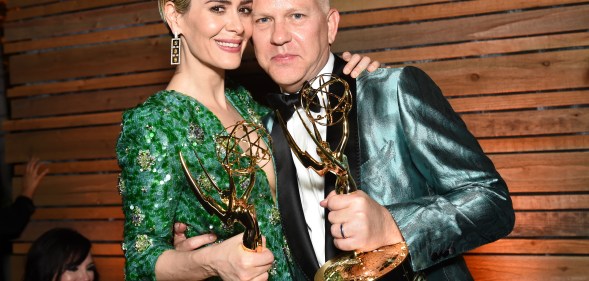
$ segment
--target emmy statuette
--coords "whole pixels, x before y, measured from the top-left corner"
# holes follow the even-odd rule
[[[222,135],[216,138],[216,154],[218,160],[229,177],[229,189],[221,189],[205,169],[200,158],[196,157],[206,177],[219,196],[222,202],[218,202],[212,197],[205,194],[203,188],[193,177],[181,152],[180,159],[184,173],[198,200],[209,213],[217,216],[226,226],[232,226],[235,222],[243,225],[245,229],[243,240],[244,249],[250,251],[260,251],[262,246],[262,238],[255,212],[254,205],[248,202],[255,183],[255,171],[270,162],[271,157],[270,152],[263,144],[263,136],[269,136],[264,128],[246,121],[241,121],[236,124],[227,128],[228,135]],[[238,196],[236,178],[246,177],[247,186],[240,196]]]

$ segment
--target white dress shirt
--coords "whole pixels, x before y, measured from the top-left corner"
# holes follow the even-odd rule
[[[324,199],[324,177],[319,176],[314,170],[305,168],[292,151],[291,151],[297,174],[299,191],[303,210],[310,238],[313,245],[314,251],[320,266],[325,263],[325,215],[324,208],[318,204]],[[314,158],[319,160],[316,150],[317,146],[310,137],[297,113],[295,112],[291,118],[287,121],[287,127],[295,142],[302,150],[307,152]],[[319,74],[332,73],[334,65],[334,55],[330,54],[329,60]],[[303,109],[299,107],[298,111],[306,124],[312,131],[312,126]],[[326,138],[326,126],[317,125],[319,131],[323,140]],[[320,112],[315,114],[325,114],[323,107]]]

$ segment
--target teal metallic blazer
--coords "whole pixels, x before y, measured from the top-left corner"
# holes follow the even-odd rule
[[[461,254],[479,246],[499,239],[510,233],[514,225],[514,213],[507,186],[464,123],[453,110],[436,85],[423,71],[414,67],[380,69],[372,73],[365,73],[355,80],[341,74],[345,62],[336,57],[334,73],[347,80],[353,93],[354,106],[350,115],[350,139],[345,151],[354,177],[360,189],[389,210],[407,243],[410,253],[412,270],[423,272],[427,280],[473,280]],[[318,267],[301,210],[297,192],[287,195],[285,188],[296,189],[296,178],[283,179],[278,174],[278,196],[284,231],[295,262],[310,281]],[[333,144],[338,142],[342,132],[329,126],[326,139]],[[267,118],[266,125],[274,130],[274,118]]]

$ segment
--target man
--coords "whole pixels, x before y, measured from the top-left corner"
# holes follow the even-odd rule
[[[342,74],[343,62],[330,52],[330,45],[335,41],[340,13],[329,7],[329,0],[254,0],[253,5],[254,32],[253,39],[257,59],[261,66],[281,88],[284,94],[296,94],[306,81],[321,73],[333,73],[347,80],[353,93],[353,108],[350,114],[350,139],[345,150],[353,176],[361,190],[347,195],[333,194],[333,179],[320,177],[302,165],[291,153],[275,118],[269,118],[267,124],[272,133],[278,180],[278,200],[285,234],[293,257],[304,278],[310,280],[320,266],[339,251],[357,250],[366,251],[403,241],[408,245],[412,270],[423,273],[428,280],[473,280],[461,254],[474,248],[506,236],[513,229],[514,213],[506,185],[467,128],[445,99],[436,85],[426,74],[415,68],[380,69],[370,74],[365,73],[355,80]],[[316,146],[307,135],[298,116],[290,117],[289,106],[284,104],[285,96],[270,97],[271,104],[281,110],[289,131],[301,148],[315,155]],[[341,137],[341,129],[323,126],[321,134],[334,147]],[[329,210],[327,217],[322,208]]]

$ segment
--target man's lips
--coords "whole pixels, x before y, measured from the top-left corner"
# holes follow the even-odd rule
[[[272,57],[271,56],[271,60],[279,62],[287,62],[292,60],[296,58],[296,56],[292,54],[278,54],[280,55],[276,55]]]

